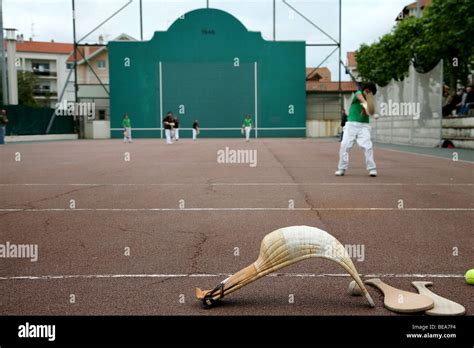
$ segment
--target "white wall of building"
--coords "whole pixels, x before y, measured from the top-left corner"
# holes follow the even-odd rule
[[[45,53],[16,51],[16,57],[19,58],[20,66],[16,66],[18,71],[33,71],[33,63],[37,61],[43,61],[49,63],[49,67],[50,71],[55,72],[57,76],[44,76],[38,75],[38,79],[40,83],[49,84],[52,93],[51,100],[51,107],[55,107],[55,105],[59,100],[59,96],[66,82],[69,71],[67,68],[66,63],[69,55],[67,54]],[[70,83],[69,83],[63,98],[69,101],[74,101],[74,74],[71,74]]]

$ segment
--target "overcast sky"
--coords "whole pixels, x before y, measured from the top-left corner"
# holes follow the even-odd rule
[[[31,37],[37,41],[72,42],[72,0],[3,0],[3,19],[5,28],[14,28],[24,35],[25,40]],[[342,0],[342,60],[346,62],[346,52],[355,50],[363,43],[371,43],[384,34],[390,31],[400,10],[411,1],[407,0]],[[273,36],[273,0],[209,0],[210,7],[224,10],[235,16],[251,31],[260,31],[265,39],[271,40]],[[144,40],[150,39],[155,31],[166,30],[178,16],[188,11],[206,6],[206,0],[143,0],[143,12]],[[332,41],[312,26],[281,1],[277,0],[276,40],[303,40],[309,43],[328,43]],[[301,12],[333,38],[338,39],[338,0],[285,0],[292,6]],[[78,40],[84,35],[130,0],[76,0],[76,24]],[[134,0],[125,9],[89,37],[86,41],[91,43],[97,41],[99,34],[111,40],[123,32],[140,39],[139,14],[139,0]],[[319,47],[313,48],[307,47],[307,66],[317,66],[334,48]],[[332,72],[333,80],[337,80],[338,58],[337,52],[322,65],[328,66]],[[343,74],[343,80],[349,79]]]

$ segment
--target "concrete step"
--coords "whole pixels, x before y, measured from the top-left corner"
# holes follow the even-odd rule
[[[445,138],[474,138],[474,127],[472,128],[447,128],[443,127],[442,132],[442,137]]]
[[[442,123],[442,127],[445,128],[474,128],[474,117],[451,117],[449,118],[443,118]]]

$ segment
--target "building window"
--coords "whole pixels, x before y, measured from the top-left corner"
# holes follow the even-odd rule
[[[67,64],[66,62],[66,67],[69,71],[70,70],[74,68],[74,63],[72,63],[68,62]]]
[[[100,69],[105,69],[106,67],[106,61],[104,60],[98,60],[97,63],[97,67]]]
[[[105,120],[105,116],[106,114],[105,110],[101,109],[99,110],[97,111],[99,111],[98,120]]]
[[[51,90],[51,86],[50,81],[46,80],[40,80],[40,82],[36,85],[35,85],[33,89],[33,93],[35,97],[46,97],[50,96],[53,91]]]
[[[52,75],[52,71],[50,70],[50,66],[49,62],[45,62],[33,61],[32,64],[32,69],[34,74],[44,76],[48,76]]]

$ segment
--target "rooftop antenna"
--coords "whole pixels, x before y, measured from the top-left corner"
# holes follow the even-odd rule
[[[34,32],[34,28],[35,24],[32,20],[31,25],[31,33],[30,37],[33,42],[35,37],[36,36]]]

